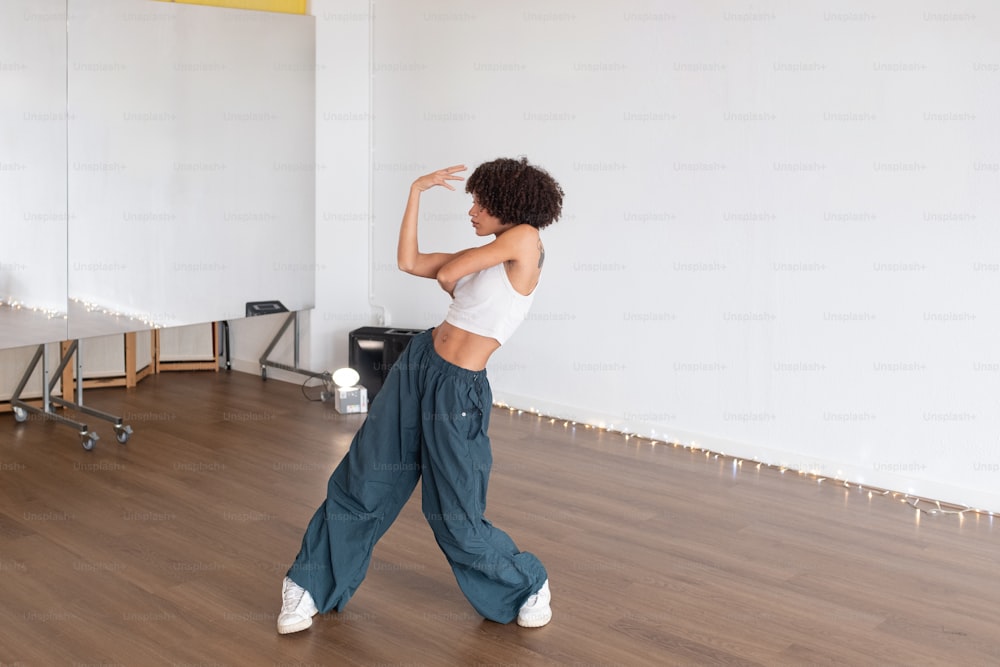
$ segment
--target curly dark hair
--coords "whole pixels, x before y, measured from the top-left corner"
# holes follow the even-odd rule
[[[562,207],[563,191],[555,179],[544,170],[529,163],[526,157],[520,159],[500,158],[479,165],[467,180],[465,191],[475,196],[480,206],[505,224],[529,224],[541,230],[559,219]]]

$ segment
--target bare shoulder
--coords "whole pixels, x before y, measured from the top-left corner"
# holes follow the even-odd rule
[[[540,237],[539,230],[528,224],[520,224],[504,233],[504,240],[511,244],[519,249],[533,250],[537,248],[540,242]]]
[[[537,270],[540,270],[544,262],[544,249],[538,229],[528,224],[521,224],[506,232],[504,236],[510,236],[507,240],[515,251],[516,258],[513,260],[513,264],[525,267],[521,270],[527,270],[537,277]]]
[[[532,225],[524,223],[525,224],[518,224],[506,232],[516,238],[540,238],[539,230]]]

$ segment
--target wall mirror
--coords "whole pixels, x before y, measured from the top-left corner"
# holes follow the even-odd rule
[[[0,221],[0,347],[14,347],[66,339],[67,335],[67,120],[66,0],[4,0],[0,5]]]
[[[0,153],[4,237],[0,245],[0,348],[244,317],[247,301],[280,300],[290,311],[311,308],[314,302],[315,110],[315,30],[314,17],[136,0],[5,0],[0,9],[0,74],[4,99]]]

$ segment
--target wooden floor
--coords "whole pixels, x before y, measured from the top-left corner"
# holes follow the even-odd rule
[[[89,390],[85,403],[123,415],[136,431],[127,445],[118,445],[107,422],[86,420],[103,437],[92,452],[84,451],[71,428],[34,418],[17,425],[10,413],[0,418],[0,663],[19,667],[65,665],[337,666],[342,665],[1000,665],[1000,526],[988,517],[922,514],[902,502],[793,474],[659,445],[496,409],[491,428],[495,460],[487,516],[545,563],[550,574],[554,619],[546,628],[530,630],[483,621],[465,601],[419,510],[419,490],[376,549],[369,575],[344,613],[321,616],[307,632],[281,637],[274,630],[282,575],[297,552],[302,531],[324,493],[326,480],[362,419],[336,414],[330,405],[305,400],[298,386],[241,373],[169,373],[147,379],[136,389]]]

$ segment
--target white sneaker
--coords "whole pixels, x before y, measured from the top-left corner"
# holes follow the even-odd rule
[[[517,622],[519,626],[532,628],[545,626],[551,620],[552,614],[550,605],[551,597],[548,580],[546,579],[539,591],[528,598],[526,602],[522,605],[518,613]]]
[[[310,593],[286,576],[283,581],[282,591],[283,605],[277,620],[277,629],[279,634],[287,634],[302,631],[312,626],[312,618],[318,611]]]

